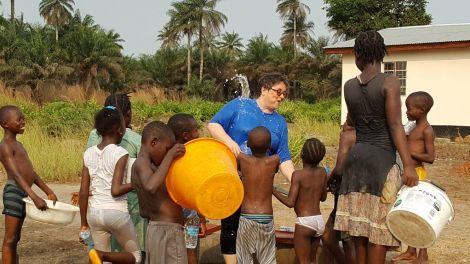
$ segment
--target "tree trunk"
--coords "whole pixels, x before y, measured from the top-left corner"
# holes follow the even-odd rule
[[[297,52],[296,37],[296,21],[297,15],[296,17],[296,12],[294,12],[294,34],[293,38],[294,52],[294,61],[296,58]]]
[[[199,76],[199,80],[201,83],[203,74],[204,54],[203,42],[202,27],[202,20],[201,18],[199,29],[199,40],[200,58]]]
[[[11,21],[13,21],[15,17],[15,0],[11,0]]]
[[[58,25],[56,25],[55,32],[55,37],[57,43],[58,41]]]
[[[187,83],[189,86],[191,75],[191,34],[188,34],[187,41]]]

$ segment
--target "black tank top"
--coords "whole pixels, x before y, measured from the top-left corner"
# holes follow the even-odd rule
[[[366,84],[361,84],[357,77],[347,81],[344,88],[344,94],[350,118],[356,130],[356,143],[350,151],[346,160],[342,183],[340,190],[340,194],[352,192],[366,192],[380,197],[388,172],[395,163],[396,156],[396,150],[390,134],[387,122],[385,108],[385,100],[383,83],[388,74],[379,73]]]
[[[388,74],[380,73],[365,84],[361,84],[357,78],[349,80],[345,85],[344,94],[350,117],[356,130],[356,143],[366,143],[391,151],[395,151],[395,147],[392,141],[386,118],[385,107],[385,101],[383,85],[384,81]]]

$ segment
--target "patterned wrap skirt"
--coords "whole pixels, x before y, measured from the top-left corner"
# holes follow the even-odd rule
[[[386,224],[386,217],[397,197],[397,194],[402,185],[402,181],[398,165],[394,165],[390,170],[388,174],[380,197],[364,192],[350,192],[339,196],[334,229],[341,231],[346,232],[351,236],[364,237],[368,238],[371,243],[379,245],[396,247],[401,244],[390,232]]]

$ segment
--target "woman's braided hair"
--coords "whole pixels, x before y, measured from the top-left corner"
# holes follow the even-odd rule
[[[368,31],[364,32],[360,32],[355,40],[355,44],[353,49],[357,56],[366,64],[370,64],[376,62],[382,62],[387,52],[383,37],[379,33],[375,31]]]
[[[131,110],[131,104],[129,95],[126,93],[114,93],[116,94],[112,94],[106,98],[105,102],[105,106],[113,106],[117,108],[124,115],[128,114]]]

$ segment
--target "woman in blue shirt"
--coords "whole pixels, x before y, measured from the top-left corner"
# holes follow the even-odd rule
[[[250,150],[247,146],[248,133],[254,128],[258,126],[265,126],[271,133],[272,147],[269,154],[276,154],[280,156],[280,170],[290,181],[294,168],[288,147],[288,134],[287,125],[285,119],[275,111],[286,97],[288,84],[284,75],[277,73],[270,73],[261,77],[258,83],[260,90],[260,95],[257,99],[243,98],[239,97],[229,102],[213,117],[208,126],[208,130],[213,137],[225,143],[237,157],[239,153],[251,154]],[[240,212],[238,210],[234,215],[222,220],[221,243],[221,249],[226,263],[236,263],[236,249],[235,244]]]

